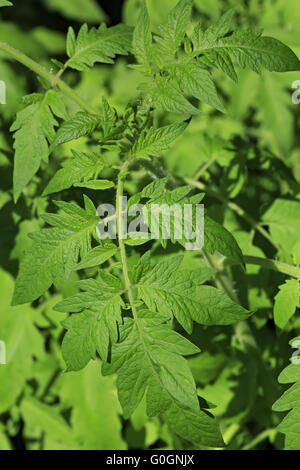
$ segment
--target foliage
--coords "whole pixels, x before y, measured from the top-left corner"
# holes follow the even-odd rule
[[[283,0],[257,2],[172,0],[165,2],[123,2],[123,23],[110,26],[105,4],[102,9],[94,0],[70,2],[45,1],[51,27],[42,23],[34,8],[30,9],[31,22],[25,35],[21,6],[0,10],[0,79],[7,82],[7,104],[0,107],[1,220],[4,228],[0,240],[0,340],[5,342],[7,364],[0,364],[0,449],[183,449],[248,448],[299,449],[299,364],[286,365],[293,352],[288,343],[299,334],[300,282],[300,190],[299,117],[287,91],[300,74],[299,21]],[[203,250],[185,250],[187,236],[178,217],[170,215],[171,228],[183,234],[164,240],[165,223],[158,218],[158,237],[123,238],[123,215],[119,197],[127,195],[130,211],[137,205],[205,205]],[[98,205],[116,202],[115,239],[105,240],[100,235]],[[296,382],[287,392],[276,381],[283,384]],[[152,212],[147,221],[152,229],[156,220]],[[10,2],[0,1],[0,7],[12,6]],[[278,412],[290,411],[283,419]],[[55,26],[58,17],[63,27]]]

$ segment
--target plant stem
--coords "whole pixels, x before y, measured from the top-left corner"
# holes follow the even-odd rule
[[[215,276],[216,282],[217,287],[224,290],[227,294],[234,302],[239,303],[239,300],[235,292],[227,275],[224,275],[221,270],[219,263],[216,262],[213,256],[214,255],[209,254],[206,250],[202,250],[205,258],[209,266],[210,266],[219,270],[218,271]]]
[[[265,258],[250,256],[245,255],[244,258],[245,263],[248,264],[257,265],[267,269],[274,270],[298,279],[300,279],[300,268],[295,266],[294,266],[281,262]]]
[[[226,445],[228,445],[233,438],[240,429],[240,424],[238,423],[232,423],[226,430],[223,434],[223,438]]]
[[[254,438],[250,443],[244,446],[241,450],[249,450],[253,448],[258,444],[269,437],[270,437],[270,435],[277,431],[273,429],[267,429]]]
[[[49,82],[51,87],[57,86],[63,93],[74,101],[83,109],[88,112],[93,114],[97,114],[97,111],[91,106],[87,103],[78,95],[63,81],[56,75],[51,74],[48,70],[18,50],[5,43],[0,40],[0,50],[5,52],[19,62]]]
[[[211,157],[199,170],[196,174],[194,178],[193,179],[194,182],[198,182],[199,179],[208,169],[216,160],[217,157],[215,156],[213,157]]]
[[[126,250],[124,240],[120,238],[120,234],[122,231],[122,219],[121,214],[120,201],[123,195],[124,187],[123,178],[124,180],[124,173],[128,168],[132,160],[127,160],[121,168],[119,173],[118,180],[116,195],[116,210],[117,224],[118,240],[121,258],[123,274],[124,276],[125,288],[128,294],[129,301],[133,316],[136,321],[137,317],[137,314],[132,290],[132,286],[130,280],[128,270],[128,265],[127,261]]]

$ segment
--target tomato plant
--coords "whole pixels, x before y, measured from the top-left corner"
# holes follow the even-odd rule
[[[0,53],[0,79],[4,83],[0,141],[2,232],[1,238],[0,389],[0,448],[51,449],[300,449],[299,412],[300,368],[297,353],[299,346],[300,215],[299,116],[297,112],[297,81],[300,71],[297,14],[283,2],[194,1],[162,2],[123,2],[123,21],[109,26],[108,11],[93,1],[70,4],[48,0],[42,6],[50,11],[50,21],[40,27],[33,10],[26,30],[21,28],[22,7],[1,8]],[[61,20],[61,30],[51,25],[51,15]],[[0,7],[11,7],[11,2],[1,1]],[[63,32],[68,24],[66,46]]]

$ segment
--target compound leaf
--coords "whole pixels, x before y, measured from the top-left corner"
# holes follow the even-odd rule
[[[120,335],[121,341],[113,346],[111,364],[103,364],[103,371],[104,375],[118,371],[117,385],[119,399],[123,409],[125,418],[131,415],[146,393],[147,407],[147,413],[150,417],[160,414],[166,415],[169,424],[181,437],[187,426],[176,426],[171,416],[173,408],[180,413],[184,410],[194,418],[198,416],[198,433],[192,436],[190,432],[184,437],[198,443],[209,442],[209,445],[222,445],[222,439],[216,422],[205,414],[199,407],[194,380],[187,363],[182,356],[198,353],[198,348],[163,323],[164,319],[153,312],[146,310],[140,310],[135,319],[125,318],[124,325],[120,327]],[[206,431],[209,420],[210,433]]]
[[[170,312],[188,333],[192,332],[193,320],[203,325],[230,325],[248,317],[249,312],[239,305],[233,302],[223,291],[210,286],[204,286],[202,285],[207,279],[208,274],[206,270],[202,273],[201,268],[195,271],[181,270],[178,269],[182,260],[182,256],[177,256],[168,260],[159,262],[151,269],[149,265],[150,262],[148,257],[143,257],[140,262],[136,270],[135,284],[138,288],[139,295],[150,309],[161,313]]]
[[[80,253],[85,254],[91,247],[91,240],[92,236],[96,237],[96,227],[99,219],[96,215],[96,208],[93,216],[74,203],[56,202],[57,206],[63,211],[63,214],[44,214],[42,218],[52,226],[54,226],[29,235],[33,242],[31,248],[21,262],[19,273],[16,282],[15,290],[13,298],[13,305],[29,302],[35,300],[40,296],[55,282],[67,279],[76,265]]]

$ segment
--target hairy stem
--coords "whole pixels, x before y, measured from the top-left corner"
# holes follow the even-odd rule
[[[128,265],[127,261],[126,250],[124,240],[120,236],[123,230],[122,223],[122,209],[120,206],[120,201],[123,195],[124,187],[124,174],[127,170],[129,166],[132,161],[128,160],[123,164],[120,170],[119,174],[116,195],[116,212],[117,222],[118,242],[119,246],[122,265],[123,274],[124,278],[125,288],[127,292],[132,313],[134,318],[137,319],[137,314],[134,299],[133,293],[128,271]]]
[[[56,75],[51,74],[48,70],[18,50],[5,43],[0,40],[0,49],[28,68],[34,72],[47,81],[48,81],[51,87],[57,86],[64,94],[70,98],[75,102],[83,109],[88,112],[93,114],[97,114],[97,111],[91,106],[87,103],[78,95],[63,81]]]

